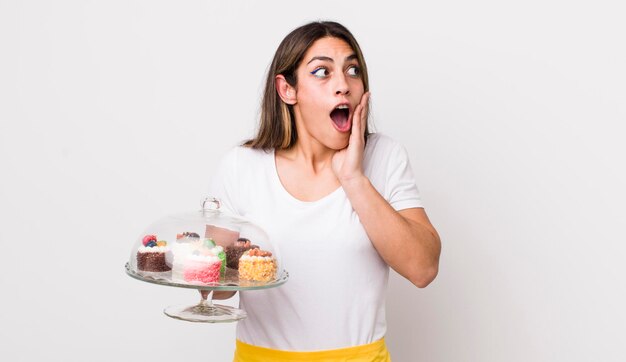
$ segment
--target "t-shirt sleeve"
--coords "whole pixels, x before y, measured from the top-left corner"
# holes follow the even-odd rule
[[[238,147],[235,147],[227,152],[220,161],[210,179],[208,191],[208,196],[217,198],[220,203],[220,210],[233,214],[238,214],[238,209],[237,190],[240,181],[237,175]]]
[[[410,163],[408,154],[405,148],[399,144],[395,144],[389,155],[386,178],[385,197],[393,208],[398,211],[409,208],[421,208],[423,206],[417,185]]]

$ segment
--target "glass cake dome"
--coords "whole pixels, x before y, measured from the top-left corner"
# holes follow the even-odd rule
[[[131,277],[147,282],[176,287],[199,289],[202,298],[200,304],[192,306],[175,306],[166,308],[164,312],[170,317],[197,322],[226,322],[245,318],[245,311],[226,306],[213,305],[210,297],[212,291],[229,291],[263,289],[278,286],[286,282],[288,275],[282,268],[279,249],[273,244],[264,230],[243,218],[220,211],[220,204],[217,199],[207,198],[202,203],[202,209],[195,212],[171,215],[157,221],[144,230],[137,238],[132,248],[126,271]]]

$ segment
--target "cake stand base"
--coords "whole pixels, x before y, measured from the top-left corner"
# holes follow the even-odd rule
[[[214,305],[212,302],[212,298],[208,298],[212,291],[200,290],[201,297],[201,301],[196,305],[191,306],[187,305],[181,306],[172,306],[168,307],[163,311],[166,315],[172,318],[193,322],[213,323],[232,322],[246,318],[247,314],[243,310],[229,306],[219,305]]]

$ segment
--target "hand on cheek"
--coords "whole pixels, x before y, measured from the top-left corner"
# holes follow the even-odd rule
[[[333,157],[332,164],[334,173],[342,184],[355,179],[363,175],[362,169],[362,165],[365,142],[364,135],[366,126],[368,105],[370,93],[366,91],[363,95],[359,104],[355,109],[352,119],[351,133],[348,146],[345,148],[336,152]]]

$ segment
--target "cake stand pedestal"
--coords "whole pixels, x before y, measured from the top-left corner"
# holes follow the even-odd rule
[[[246,313],[244,310],[229,306],[213,304],[212,299],[213,291],[237,291],[266,289],[276,287],[283,284],[287,281],[289,276],[287,272],[283,270],[277,274],[276,279],[266,282],[239,280],[237,270],[227,269],[224,277],[217,283],[213,285],[199,285],[173,282],[171,279],[171,272],[155,273],[142,273],[132,270],[128,262],[125,267],[127,274],[133,278],[150,283],[174,287],[193,289],[197,289],[201,297],[200,302],[194,305],[178,305],[170,306],[164,309],[164,314],[172,318],[193,322],[215,323],[232,322],[246,318]]]
[[[177,319],[194,322],[206,322],[210,323],[229,322],[240,320],[246,318],[246,312],[240,309],[223,305],[217,305],[212,303],[212,290],[199,290],[201,296],[201,300],[198,304],[190,306],[186,305],[176,305],[165,308],[164,313],[168,316]]]

